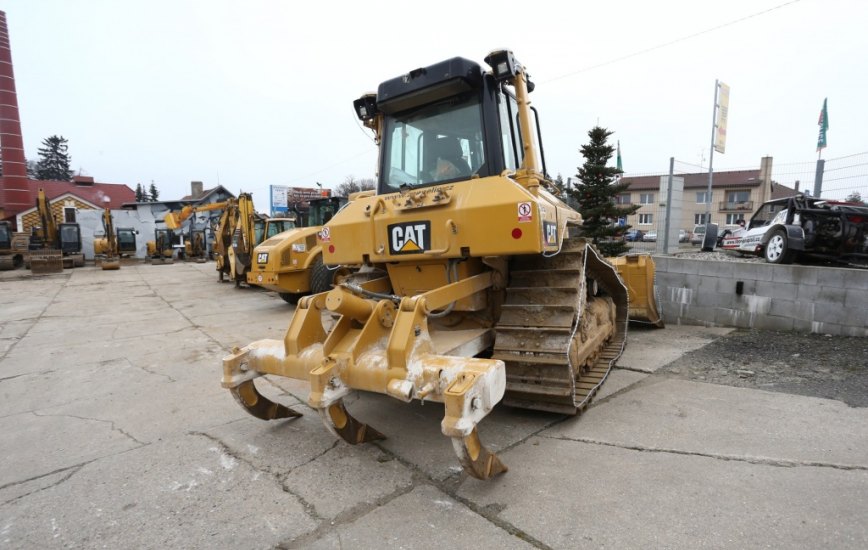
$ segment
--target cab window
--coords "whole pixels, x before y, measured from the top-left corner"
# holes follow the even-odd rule
[[[413,112],[385,116],[384,147],[385,165],[381,180],[380,193],[396,192],[406,185],[411,188],[467,179],[479,171],[485,162],[480,98],[475,94],[453,98],[433,105],[427,105]]]

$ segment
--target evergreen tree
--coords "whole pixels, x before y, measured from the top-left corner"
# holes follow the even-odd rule
[[[148,196],[149,194],[149,202],[157,202],[159,197],[159,192],[153,181],[152,181],[149,187]]]
[[[67,140],[61,136],[54,135],[44,139],[42,143],[43,147],[37,150],[40,158],[37,163],[36,170],[36,179],[43,180],[47,180],[70,181],[72,174],[70,167],[70,158],[68,154],[68,149]]]
[[[580,150],[586,161],[578,170],[578,182],[574,189],[569,190],[570,195],[578,202],[578,209],[583,219],[582,235],[592,240],[605,256],[615,256],[627,252],[628,248],[622,238],[630,225],[619,226],[615,224],[619,218],[624,218],[639,209],[639,205],[617,205],[614,198],[629,187],[628,183],[616,182],[616,176],[622,173],[618,168],[607,166],[616,148],[606,142],[613,132],[595,125],[588,133],[591,142],[582,146]]]
[[[141,184],[142,183],[137,183],[136,189],[135,192],[135,198],[136,202],[147,202],[146,199],[144,190]]]

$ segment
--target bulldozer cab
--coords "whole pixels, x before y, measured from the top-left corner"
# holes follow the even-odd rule
[[[364,120],[371,121],[378,112],[382,114],[382,149],[378,193],[382,194],[501,174],[505,170],[515,170],[521,166],[524,150],[515,94],[491,73],[484,73],[478,64],[462,58],[453,58],[421,70],[381,83],[374,106],[372,96],[365,96],[355,102],[357,113]]]

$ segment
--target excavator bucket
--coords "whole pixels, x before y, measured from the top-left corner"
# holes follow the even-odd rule
[[[33,251],[30,252],[30,269],[33,274],[44,274],[61,273],[63,270],[63,256],[61,250],[43,249],[45,250]]]
[[[657,306],[655,291],[655,264],[650,254],[629,254],[621,257],[607,258],[615,267],[627,287],[629,296],[629,321],[652,325],[658,328],[664,328],[664,323]]]
[[[120,270],[120,257],[114,257],[112,258],[104,258],[101,262],[101,270]]]

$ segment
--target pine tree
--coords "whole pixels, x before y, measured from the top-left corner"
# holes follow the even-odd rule
[[[135,198],[136,202],[146,202],[145,198],[145,194],[142,186],[141,183],[137,183],[136,189],[135,192]]]
[[[627,252],[628,248],[621,238],[630,226],[626,225],[620,226],[616,225],[618,218],[624,218],[639,209],[640,205],[616,205],[615,197],[628,188],[629,184],[617,182],[616,178],[621,172],[618,168],[607,166],[616,148],[606,142],[613,132],[595,125],[588,133],[591,142],[582,146],[580,150],[586,161],[578,170],[578,182],[575,189],[570,189],[569,193],[578,203],[584,223],[582,230],[582,235],[591,239],[605,256],[616,256]]]
[[[54,135],[44,139],[42,143],[43,147],[37,150],[40,158],[37,164],[36,171],[36,179],[43,180],[47,180],[70,181],[72,174],[70,167],[70,158],[68,154],[68,149],[67,140],[61,136]]]
[[[149,187],[148,196],[149,194],[149,202],[157,202],[159,197],[159,192],[153,181],[152,181]]]

